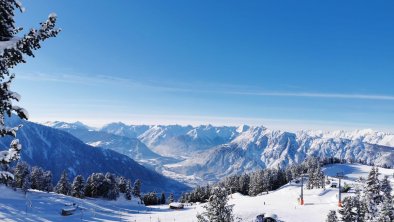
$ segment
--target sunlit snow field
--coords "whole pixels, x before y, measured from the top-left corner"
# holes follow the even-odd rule
[[[47,193],[36,191],[29,192],[27,201],[22,193],[13,191],[3,186],[0,189],[0,221],[134,221],[143,222],[166,221],[171,222],[175,221],[186,222],[196,221],[196,214],[201,213],[203,209],[201,204],[189,206],[182,210],[170,210],[167,205],[147,207],[139,204],[135,197],[131,202],[120,198],[116,201],[108,201],[100,199],[78,199],[52,193]],[[268,194],[264,194],[254,197],[244,196],[238,193],[230,195],[229,205],[234,205],[234,214],[243,221],[253,221],[256,215],[263,213],[272,213],[277,214],[282,221],[305,222],[309,221],[313,222],[324,221],[329,210],[337,209],[337,197],[338,189],[334,188],[307,190],[304,191],[305,206],[298,205],[297,199],[300,193],[300,185],[292,183],[286,185],[279,189]],[[336,164],[327,166],[324,171],[330,176],[334,176],[338,172],[343,171],[347,177],[343,181],[349,184],[353,184],[361,176],[366,177],[371,167],[357,164]],[[60,213],[65,204],[75,203],[79,205],[82,210],[77,210],[73,216],[61,216]],[[389,175],[392,183],[394,170],[379,168],[381,175]],[[343,194],[344,197],[352,194]]]

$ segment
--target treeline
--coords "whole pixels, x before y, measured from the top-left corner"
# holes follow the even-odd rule
[[[227,177],[223,180],[214,186],[223,187],[230,194],[238,192],[244,195],[255,196],[261,193],[275,190],[295,179],[298,180],[301,175],[308,176],[306,184],[307,189],[321,188],[325,186],[325,177],[322,170],[323,162],[314,157],[310,157],[301,164],[291,165],[283,169],[275,168],[264,169],[253,172],[240,175],[234,175]],[[212,187],[210,185],[195,188],[192,192],[182,194],[180,201],[183,202],[207,202],[212,192]]]
[[[372,166],[376,166],[384,168],[391,169],[394,167],[386,164],[379,165],[381,164],[377,165],[376,165],[372,162],[364,160],[359,159],[357,160],[349,158],[345,159],[342,159],[334,157],[328,157],[330,158],[325,158],[321,159],[321,161],[323,164],[323,165],[339,163],[343,164],[346,163],[352,164],[354,163],[358,163],[364,165]]]
[[[96,198],[99,197],[105,198],[109,200],[116,200],[122,193],[126,199],[131,200],[132,196],[141,198],[141,182],[138,178],[132,186],[132,181],[121,176],[117,176],[111,173],[93,173],[87,178],[86,183],[83,175],[77,175],[71,183],[66,170],[63,172],[55,187],[52,183],[52,175],[51,171],[46,171],[39,167],[32,167],[25,162],[19,161],[15,167],[10,170],[14,176],[13,180],[9,180],[6,184],[14,188],[14,189],[19,188],[26,193],[29,189],[33,189],[48,192],[54,192],[79,198],[90,197]]]
[[[158,196],[156,192],[151,192],[142,196],[142,200],[144,204],[148,206],[149,205],[158,205],[163,204],[170,203],[174,202],[174,197],[173,193],[171,193],[168,199],[169,200],[167,200],[164,192],[161,193],[160,197]]]
[[[363,222],[375,221],[384,222],[390,222],[394,221],[394,212],[392,190],[390,182],[386,175],[381,181],[378,177],[379,175],[378,168],[373,167],[368,176],[362,189],[356,189],[356,196],[351,196],[343,198],[342,207],[338,210],[339,216],[339,220],[336,211],[330,211],[327,217],[327,222],[347,221],[352,222],[352,221]]]

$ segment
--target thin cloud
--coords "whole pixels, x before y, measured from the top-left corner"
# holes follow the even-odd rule
[[[232,94],[244,95],[261,96],[283,97],[301,97],[320,98],[324,98],[345,99],[351,99],[372,100],[394,100],[394,96],[388,95],[377,95],[355,94],[347,94],[325,93],[318,93],[296,92],[290,92],[292,93],[286,92],[233,92]]]
[[[120,85],[124,87],[133,88],[139,87],[168,92],[199,93],[207,94],[208,93],[234,95],[270,97],[291,97],[310,98],[333,99],[364,100],[377,100],[394,101],[394,95],[361,94],[353,93],[355,94],[347,93],[330,93],[308,92],[277,92],[257,90],[251,91],[248,86],[219,84],[206,84],[198,83],[200,84],[181,83],[149,82],[143,82],[127,78],[116,77],[109,75],[108,76],[102,75],[91,76],[68,74],[52,74],[34,73],[36,74],[28,73],[19,76],[20,79],[29,80],[53,82],[62,82],[79,84],[100,85],[104,83],[110,83]]]

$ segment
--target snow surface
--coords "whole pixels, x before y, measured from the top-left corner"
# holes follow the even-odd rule
[[[82,216],[83,221],[128,221],[141,222],[154,221],[171,222],[175,221],[184,222],[189,222],[196,221],[196,214],[203,212],[203,204],[187,205],[181,210],[170,210],[168,205],[153,206],[147,207],[138,204],[135,197],[131,202],[127,201],[122,198],[116,201],[108,201],[100,199],[79,199],[53,193],[47,193],[36,191],[30,191],[27,198],[31,201],[26,201],[25,196],[19,191],[17,192],[0,185],[0,221],[80,221]],[[337,210],[337,194],[338,190],[334,188],[308,190],[304,190],[305,206],[300,206],[297,201],[300,190],[300,185],[290,183],[275,191],[254,197],[244,196],[238,193],[230,195],[229,204],[234,206],[234,214],[244,221],[251,221],[259,214],[263,213],[272,214],[276,214],[280,220],[284,221],[301,222],[315,222],[324,221],[329,210]],[[342,183],[354,184],[356,178],[361,176],[366,177],[371,168],[370,166],[355,164],[335,164],[325,167],[324,171],[330,175],[334,175],[340,171],[344,171],[347,177]],[[66,207],[73,203],[75,203],[84,210],[78,209],[74,215],[65,217],[60,215],[61,209]],[[394,171],[393,169],[385,169],[379,168],[379,172],[383,175],[389,175],[392,183],[394,182],[392,178]],[[344,194],[343,197],[347,196],[352,194]]]

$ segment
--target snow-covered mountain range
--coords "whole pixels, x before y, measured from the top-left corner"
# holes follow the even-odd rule
[[[39,166],[47,170],[51,170],[53,174],[53,182],[57,182],[63,170],[67,169],[71,178],[78,174],[82,174],[85,178],[94,172],[109,172],[124,176],[133,180],[140,179],[143,183],[142,187],[145,191],[160,190],[169,190],[178,191],[188,189],[186,186],[172,179],[165,177],[155,171],[146,168],[127,156],[114,151],[113,150],[90,146],[68,133],[60,130],[26,121],[22,121],[18,118],[12,118],[7,120],[12,127],[23,123],[23,127],[18,132],[17,138],[21,141],[22,147],[21,159],[33,166]],[[0,138],[0,146],[4,148],[9,146],[11,137]]]
[[[147,145],[151,149],[160,154],[166,156],[171,156],[175,158],[179,158],[184,156],[188,157],[193,155],[196,151],[200,151],[208,149],[214,146],[226,143],[232,140],[237,134],[236,127],[216,127],[209,125],[198,126],[196,127],[191,126],[169,125],[160,125],[148,126],[144,125],[140,126],[133,125],[129,126],[121,123],[112,123],[101,128],[100,131],[102,131],[131,138],[137,138]]]
[[[217,180],[223,177],[231,174],[247,172],[260,168],[283,166],[294,163],[301,163],[308,156],[315,156],[325,158],[335,157],[341,159],[360,161],[370,164],[394,166],[394,148],[373,144],[366,143],[361,139],[352,140],[344,138],[338,138],[315,136],[302,132],[294,134],[293,133],[271,130],[261,127],[253,127],[240,134],[229,143],[217,146],[207,152],[202,153],[195,158],[186,160],[176,165],[167,165],[174,172],[187,175],[192,174],[205,180]]]
[[[97,131],[92,129],[92,128],[81,123],[80,122],[70,123],[56,121],[54,122],[48,122],[44,123],[44,125],[67,132],[71,134],[90,146],[104,148],[113,150],[117,152],[128,156],[134,160],[147,167],[155,169],[155,168],[160,167],[165,164],[179,162],[175,159],[170,157],[161,156],[150,149],[143,143],[139,139],[132,137],[127,137],[122,135],[121,130],[118,130],[119,134],[115,134],[103,131]],[[123,126],[119,125],[120,129]]]
[[[262,126],[247,126],[233,127],[225,126],[219,127],[208,125],[197,126],[163,125],[148,126],[128,125],[121,123],[110,123],[97,131],[138,140],[143,143],[154,152],[161,156],[166,156],[177,159],[177,162],[165,163],[161,162],[161,166],[155,166],[156,171],[185,182],[193,184],[210,181],[216,181],[227,175],[252,171],[258,168],[285,166],[289,164],[302,162],[306,157],[311,155],[326,158],[332,157],[363,162],[383,166],[394,166],[394,134],[378,132],[371,130],[356,130],[351,132],[341,131],[326,132],[320,131],[301,131],[294,133],[268,129]],[[73,134],[80,138],[77,132]]]

